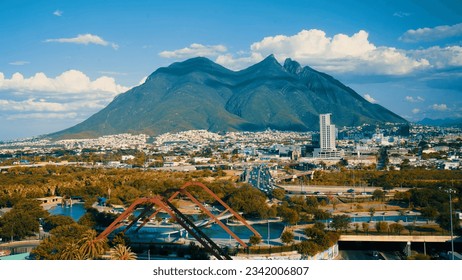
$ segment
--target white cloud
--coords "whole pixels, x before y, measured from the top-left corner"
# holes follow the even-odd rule
[[[414,114],[418,114],[421,110],[417,108],[413,108],[415,109],[412,109],[412,113]]]
[[[31,63],[27,61],[12,61],[14,62],[10,62],[9,65],[18,66],[20,66],[25,65]]]
[[[7,117],[7,120],[11,120],[9,121],[15,120],[26,119],[31,120],[29,119],[38,120],[54,119],[52,120],[61,119],[74,119],[78,117],[78,114],[74,112],[70,112],[72,113],[40,113],[20,114],[15,114]]]
[[[250,53],[236,57],[230,54],[224,54],[218,57],[216,61],[227,67],[234,69],[241,69],[259,61],[270,54],[274,54],[280,62],[287,58],[291,58],[305,65],[309,65],[321,71],[336,72],[344,73],[347,72],[354,72],[358,74],[379,74],[400,75],[409,73],[418,69],[428,68],[429,62],[424,58],[416,59],[408,56],[405,51],[394,48],[382,46],[376,46],[368,40],[368,32],[361,30],[351,36],[343,34],[337,34],[332,37],[328,37],[324,31],[315,29],[303,30],[292,36],[281,35],[266,37],[261,41],[253,43],[250,47]]]
[[[20,101],[4,100],[0,100],[0,111],[22,111],[20,112],[28,111],[37,111],[42,112],[40,111],[56,112],[68,110],[66,105],[54,102],[47,102],[43,99],[37,101],[33,99],[27,99],[29,100]]]
[[[31,77],[26,78],[20,73],[14,73],[10,79],[5,78],[4,74],[0,72],[0,91],[11,90],[11,91],[28,92],[66,93],[80,93],[99,92],[108,93],[111,95],[117,94],[128,90],[129,88],[117,84],[113,78],[105,76],[100,77],[93,81],[81,71],[75,70],[69,70],[54,78],[48,78],[45,74],[40,72]]]
[[[451,37],[455,37],[462,36],[462,23],[451,25],[451,26],[447,25],[437,26],[433,28],[428,28],[428,27],[416,29],[415,30],[411,29],[407,31],[399,38],[401,41],[408,42],[432,41],[434,41]]]
[[[415,97],[409,96],[407,96],[406,95],[405,100],[411,103],[416,103],[425,101],[425,99],[419,96]]]
[[[377,46],[369,41],[369,35],[366,31],[361,30],[352,35],[339,34],[329,37],[324,31],[316,29],[303,30],[293,36],[279,35],[266,37],[261,40],[250,45],[249,50],[232,53],[228,52],[226,47],[222,45],[210,46],[195,44],[183,49],[172,51],[165,51],[158,54],[167,58],[184,58],[198,56],[207,56],[225,67],[236,70],[241,70],[260,61],[272,53],[281,63],[287,58],[293,59],[304,65],[308,65],[320,71],[331,73],[349,73],[357,75],[406,75],[422,70],[449,68],[462,65],[462,46],[432,47],[424,49],[405,50],[387,46]]]
[[[55,10],[53,13],[53,15],[60,17],[63,15],[63,11],[59,10]]]
[[[425,59],[434,67],[439,69],[444,68],[458,66],[462,66],[462,46],[453,46],[443,47],[435,46],[425,49],[408,51],[408,54],[416,59]]]
[[[138,85],[144,84],[146,81],[148,77],[149,76],[145,76],[139,81]]]
[[[216,58],[215,62],[226,67],[231,68],[229,69],[239,70],[256,63],[264,59],[264,58],[261,54],[257,53],[251,53],[251,54],[247,56],[243,56],[235,57],[231,54],[226,54],[220,55]]]
[[[447,111],[448,109],[447,105],[445,104],[434,104],[430,107],[434,110],[437,111]]]
[[[44,41],[47,42],[67,43],[82,44],[86,45],[90,44],[93,44],[105,46],[110,46],[114,49],[118,49],[118,45],[114,43],[108,42],[96,35],[90,34],[80,34],[76,37],[72,38],[68,38],[48,39]]]
[[[368,102],[373,103],[377,103],[377,100],[372,97],[371,95],[367,94],[365,94],[364,97]]]
[[[43,73],[37,73],[30,77],[25,78],[21,73],[15,73],[9,78],[5,78],[4,74],[0,72],[0,115],[6,115],[8,120],[15,120],[31,118],[36,119],[53,119],[79,120],[84,119],[99,110],[105,107],[116,95],[129,89],[116,83],[114,79],[105,75],[93,80],[80,71],[74,70],[69,70],[53,78],[49,78]]]
[[[8,100],[0,100],[0,111],[15,112],[60,112],[64,113],[65,112],[70,113],[73,111],[86,111],[89,109],[100,109],[104,107],[104,103],[103,105],[102,102],[91,100],[86,100],[82,99],[70,102],[63,103],[48,101],[44,98],[37,100],[33,98],[25,100],[20,101]]]
[[[212,56],[216,56],[223,53],[227,51],[226,47],[222,45],[211,45],[207,46],[200,44],[193,43],[188,47],[182,49],[171,51],[163,51],[158,54],[162,57],[169,58],[188,58],[200,56],[208,57]]]

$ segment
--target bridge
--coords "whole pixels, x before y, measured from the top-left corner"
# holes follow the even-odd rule
[[[427,236],[423,235],[346,235],[342,234],[339,241],[370,242],[447,242],[451,241],[451,236],[447,236],[443,235],[439,236],[433,235]],[[455,236],[455,241],[457,238]]]
[[[203,184],[199,182],[187,182],[180,188],[168,199],[158,195],[151,197],[138,198],[102,232],[98,235],[97,239],[106,239],[114,230],[123,225],[125,220],[141,205],[145,209],[127,226],[123,230],[124,233],[129,230],[132,226],[137,225],[138,221],[142,221],[137,230],[138,230],[146,225],[148,221],[157,215],[162,209],[173,219],[191,235],[208,251],[219,260],[231,260],[230,256],[211,239],[204,233],[200,230],[198,226],[179,210],[172,202],[178,195],[185,195],[199,207],[212,220],[209,222],[215,222],[221,227],[245,248],[248,245],[243,241],[224,224],[221,221],[221,217],[225,215],[229,212],[235,218],[241,222],[258,237],[262,237],[253,227],[249,225],[245,219],[231,208],[214,193]],[[189,187],[198,187],[210,195],[226,209],[217,216],[213,214],[186,189]]]

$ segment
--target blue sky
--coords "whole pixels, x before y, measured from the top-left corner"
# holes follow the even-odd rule
[[[147,76],[158,68],[196,56],[204,56],[233,70],[244,69],[272,53],[281,62],[288,57],[335,77],[372,102],[380,104],[411,121],[417,121],[426,118],[462,118],[462,1],[409,0],[393,1],[268,1],[155,1],[41,1],[1,0],[0,6],[0,141],[39,135],[67,128],[84,120],[107,105],[116,95],[138,84]]]

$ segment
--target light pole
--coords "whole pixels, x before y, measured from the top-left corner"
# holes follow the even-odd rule
[[[449,188],[447,189],[443,189],[449,196],[449,203],[450,211],[449,209],[450,221],[451,241],[451,248],[452,256],[452,260],[454,260],[454,245],[453,230],[453,226],[452,209],[452,193],[455,193],[455,190]]]

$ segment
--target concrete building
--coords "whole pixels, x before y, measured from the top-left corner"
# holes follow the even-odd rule
[[[331,115],[330,113],[328,114],[321,114],[320,117],[320,144],[321,152],[331,152],[336,150],[335,139],[335,125],[331,124]]]
[[[339,158],[343,155],[338,151],[337,151],[335,142],[336,140],[336,130],[335,125],[331,123],[331,114],[330,113],[326,114],[320,114],[320,149],[315,149],[313,155],[318,158]]]

